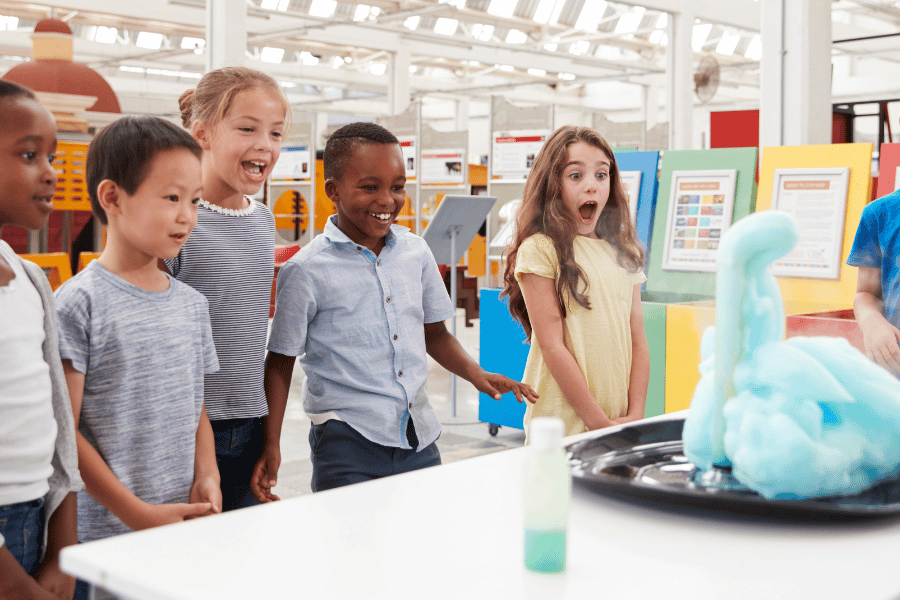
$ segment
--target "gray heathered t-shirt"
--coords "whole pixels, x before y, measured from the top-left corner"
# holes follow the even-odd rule
[[[193,480],[195,438],[203,402],[204,375],[219,369],[212,338],[207,300],[199,292],[169,276],[170,287],[164,292],[152,292],[136,287],[108,271],[96,260],[56,291],[60,333],[60,355],[86,376],[79,430],[102,457],[120,481],[139,498],[151,504],[187,502]],[[123,522],[85,492],[78,493],[78,532],[82,543],[131,531]]]

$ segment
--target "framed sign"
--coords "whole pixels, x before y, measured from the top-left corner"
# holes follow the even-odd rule
[[[774,169],[772,208],[790,213],[795,218],[800,233],[798,243],[792,251],[772,264],[772,273],[778,276],[800,277],[824,279],[838,279],[839,275],[850,171],[849,167],[833,168],[810,168]]]
[[[628,205],[632,223],[636,225],[637,219],[637,211],[640,194],[642,175],[642,171],[620,171],[620,180],[625,190],[628,201]]]
[[[520,132],[499,134],[495,133],[492,140],[492,149],[491,174],[493,179],[510,180],[521,180],[526,178],[538,153],[548,137],[548,132]]]
[[[301,182],[311,180],[310,157],[310,151],[308,146],[297,146],[295,147],[283,147],[279,157],[272,169],[271,178],[272,182]]]
[[[400,143],[402,153],[405,166],[407,179],[411,180],[415,179],[417,170],[415,162],[416,156],[415,138],[412,136],[397,136]]]
[[[463,184],[465,180],[465,174],[463,170],[467,165],[464,159],[464,149],[422,150],[421,156],[421,169],[422,175],[421,180],[423,184]]]
[[[720,240],[732,223],[737,175],[736,169],[701,171],[673,171],[668,216],[665,229],[665,244],[661,269],[674,271],[715,272],[717,254]]]

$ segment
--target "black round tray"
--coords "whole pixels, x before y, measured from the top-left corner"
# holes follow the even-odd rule
[[[888,479],[859,494],[803,499],[769,500],[739,485],[720,488],[697,485],[698,469],[684,457],[682,440],[683,418],[630,424],[566,446],[575,483],[606,495],[668,508],[686,508],[754,516],[823,521],[838,521],[900,516],[900,479]]]

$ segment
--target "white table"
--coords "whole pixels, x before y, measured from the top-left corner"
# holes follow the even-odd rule
[[[61,564],[66,571],[137,600],[223,600],[257,598],[375,599],[420,598],[557,600],[561,598],[670,599],[848,599],[885,600],[900,597],[900,521],[831,525],[783,524],[671,512],[613,500],[575,486],[569,533],[569,563],[565,575],[537,575],[523,569],[522,482],[523,449],[515,449],[404,475],[64,549]]]

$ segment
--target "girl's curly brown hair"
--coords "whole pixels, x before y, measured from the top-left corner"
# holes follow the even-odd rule
[[[573,241],[577,234],[573,219],[561,197],[561,181],[569,146],[578,142],[583,142],[602,150],[610,160],[610,192],[595,229],[598,238],[605,240],[617,250],[619,265],[635,273],[643,267],[644,254],[635,232],[628,208],[628,200],[621,182],[615,157],[608,144],[599,133],[587,127],[563,126],[553,132],[536,157],[524,189],[522,204],[516,217],[516,231],[513,241],[505,252],[504,289],[500,297],[509,296],[509,309],[512,316],[521,323],[530,342],[532,329],[524,300],[515,272],[518,251],[523,241],[532,235],[543,233],[552,240],[559,262],[556,284],[557,302],[563,319],[567,316],[566,301],[567,295],[584,307],[590,309],[587,277],[574,259]]]

